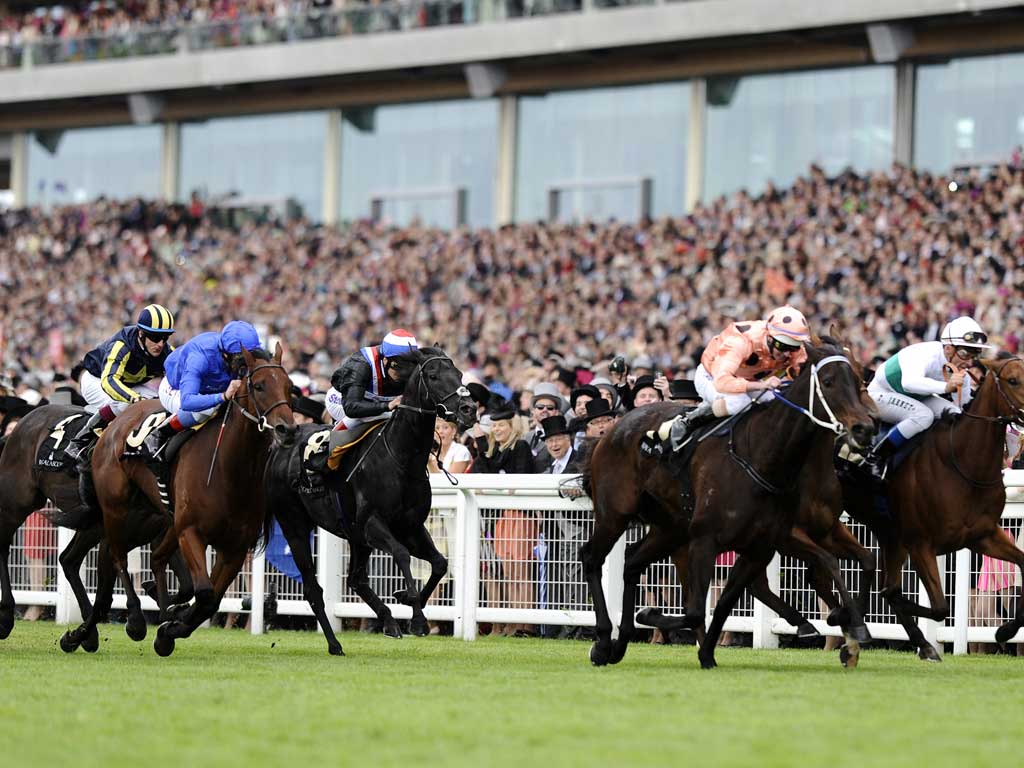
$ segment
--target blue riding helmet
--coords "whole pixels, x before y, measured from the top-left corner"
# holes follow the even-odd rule
[[[252,351],[261,347],[256,329],[248,322],[235,320],[226,324],[220,333],[220,346],[223,352],[230,354],[240,354],[243,349]]]

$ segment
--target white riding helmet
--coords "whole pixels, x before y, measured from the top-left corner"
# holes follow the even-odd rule
[[[942,343],[960,347],[969,347],[983,349],[991,347],[986,343],[988,337],[977,322],[970,316],[961,316],[947,323],[941,332],[940,339]]]

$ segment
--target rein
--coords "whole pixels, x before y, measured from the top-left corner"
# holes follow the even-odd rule
[[[228,407],[235,406],[245,418],[256,425],[259,432],[263,432],[271,427],[266,417],[274,410],[283,405],[291,405],[287,399],[278,400],[263,411],[257,406],[255,415],[242,406],[235,397],[228,401]],[[274,363],[268,363],[257,366],[247,373],[246,381],[248,390],[242,397],[256,401],[251,395],[252,380],[255,373],[260,370],[275,368],[285,370],[282,365]]]

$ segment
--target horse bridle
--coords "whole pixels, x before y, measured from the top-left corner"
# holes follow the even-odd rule
[[[433,410],[418,407],[400,403],[396,408],[413,411],[417,413],[441,418],[447,421],[452,421],[457,418],[457,414],[449,409],[446,404],[452,397],[469,397],[470,393],[467,387],[460,384],[455,390],[434,403]],[[417,365],[412,375],[419,374],[417,381],[417,390],[423,401],[430,403],[430,391],[423,379],[426,366],[433,362],[452,361],[446,356],[434,356],[426,359]]]
[[[819,371],[827,365],[833,363],[843,363],[852,368],[850,361],[843,355],[830,355],[811,365],[811,381],[809,389],[809,399],[807,409],[791,401],[778,391],[772,390],[773,398],[802,413],[815,424],[833,432],[838,436],[842,435],[846,430],[843,424],[837,419],[824,394],[819,377]],[[813,410],[816,398],[820,402],[830,421],[820,419],[814,415]]]
[[[251,391],[253,383],[253,376],[257,371],[274,368],[284,370],[284,366],[276,363],[266,363],[257,366],[247,372],[246,377],[246,390],[245,397],[253,402],[256,411],[255,415],[250,412],[235,399],[230,400],[229,403],[237,408],[246,419],[256,424],[259,432],[272,428],[266,417],[274,410],[283,405],[290,406],[290,401],[286,399],[278,400],[264,410],[260,409]]]

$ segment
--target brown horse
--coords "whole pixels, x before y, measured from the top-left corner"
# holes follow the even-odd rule
[[[948,616],[948,606],[935,558],[964,548],[1024,567],[1024,554],[1002,532],[1000,523],[1006,497],[1002,474],[1006,426],[1024,420],[1024,360],[1013,359],[982,363],[987,370],[967,412],[955,417],[946,417],[924,434],[917,448],[887,478],[885,490],[890,516],[881,515],[874,502],[874,489],[870,481],[850,473],[843,476],[844,499],[847,512],[870,527],[879,540],[883,561],[882,595],[886,597],[922,660],[941,661],[936,650],[924,637],[914,618],[920,616],[942,621]],[[914,603],[901,590],[901,573],[908,555],[929,596],[930,608]],[[1024,595],[1018,598],[1015,617],[998,628],[996,638],[999,643],[1009,641],[1024,624]]]
[[[52,471],[42,471],[36,467],[36,458],[44,441],[52,440],[55,453],[60,452],[73,435],[66,432],[81,425],[75,419],[85,414],[82,408],[54,404],[37,408],[23,418],[3,444],[0,459],[0,584],[3,593],[0,602],[0,639],[6,638],[12,630],[14,602],[8,570],[9,551],[14,534],[32,511],[41,508],[49,499],[57,509],[48,515],[52,523],[76,531],[71,541],[58,558],[83,616],[87,616],[93,611],[81,576],[81,566],[89,551],[101,541],[104,533],[100,511],[94,501],[91,488],[73,468],[58,466]],[[176,572],[183,581],[184,595],[177,596],[186,600],[190,597],[187,575],[180,558],[175,558]],[[93,631],[81,641],[81,646],[91,653],[98,649],[98,635]],[[167,527],[166,520],[163,527],[155,531],[147,541],[162,539]],[[101,566],[100,579],[106,577]]]
[[[776,548],[790,541],[796,507],[795,489],[776,488],[767,478],[793,475],[793,468],[803,465],[815,436],[815,424],[802,413],[776,401],[747,415],[724,437],[711,437],[699,445],[690,468],[696,497],[696,511],[680,503],[678,482],[663,464],[654,467],[636,449],[644,432],[678,410],[672,403],[630,412],[595,448],[588,467],[595,510],[595,533],[581,551],[597,614],[598,638],[591,651],[592,663],[601,664],[621,660],[633,630],[633,612],[638,578],[648,564],[689,544],[686,626],[703,627],[704,603],[717,552],[729,550],[756,554],[760,569],[744,574],[743,587],[752,584],[757,595],[800,627],[801,617],[769,592],[763,572]],[[810,362],[785,395],[792,402],[809,402],[814,418],[842,425],[862,444],[874,433],[869,414],[860,402],[858,380],[837,347],[810,348]],[[633,518],[650,525],[646,536],[628,551],[624,571],[623,624],[614,646],[611,641],[611,624],[600,583],[600,568],[608,552]],[[859,635],[866,636],[861,617],[845,590],[835,558],[809,541],[799,543],[833,574]],[[718,630],[701,645],[702,664],[713,665],[713,646]],[[723,595],[730,610],[739,592],[731,593],[732,578]],[[737,435],[744,445],[745,458],[737,453],[733,442]],[[717,477],[709,467],[717,462]],[[819,394],[812,398],[811,382]],[[698,542],[696,563],[693,543]]]
[[[272,441],[290,445],[297,433],[290,405],[290,379],[281,363],[282,351],[279,343],[272,358],[263,350],[245,351],[244,387],[235,400],[229,402],[224,420],[212,419],[181,447],[170,469],[169,495],[174,505],[173,527],[153,554],[153,570],[158,592],[166,592],[163,566],[179,546],[189,568],[195,592],[195,602],[179,611],[179,618],[160,625],[153,646],[162,657],[173,652],[176,638],[185,638],[215,613],[225,592],[238,573],[248,553],[263,533],[265,541],[273,517],[265,501],[262,478]],[[93,454],[93,472],[114,570],[120,577],[128,598],[129,623],[138,640],[145,636],[145,622],[126,568],[128,551],[142,543],[128,534],[125,525],[133,500],[142,495],[149,504],[155,517],[167,519],[156,475],[142,461],[122,460],[128,435],[149,416],[159,411],[159,404],[149,401],[128,407],[102,435]],[[214,547],[217,557],[211,574],[206,568],[206,545]],[[97,592],[97,606],[110,599],[111,582]],[[88,621],[71,633],[73,641],[90,628]]]

